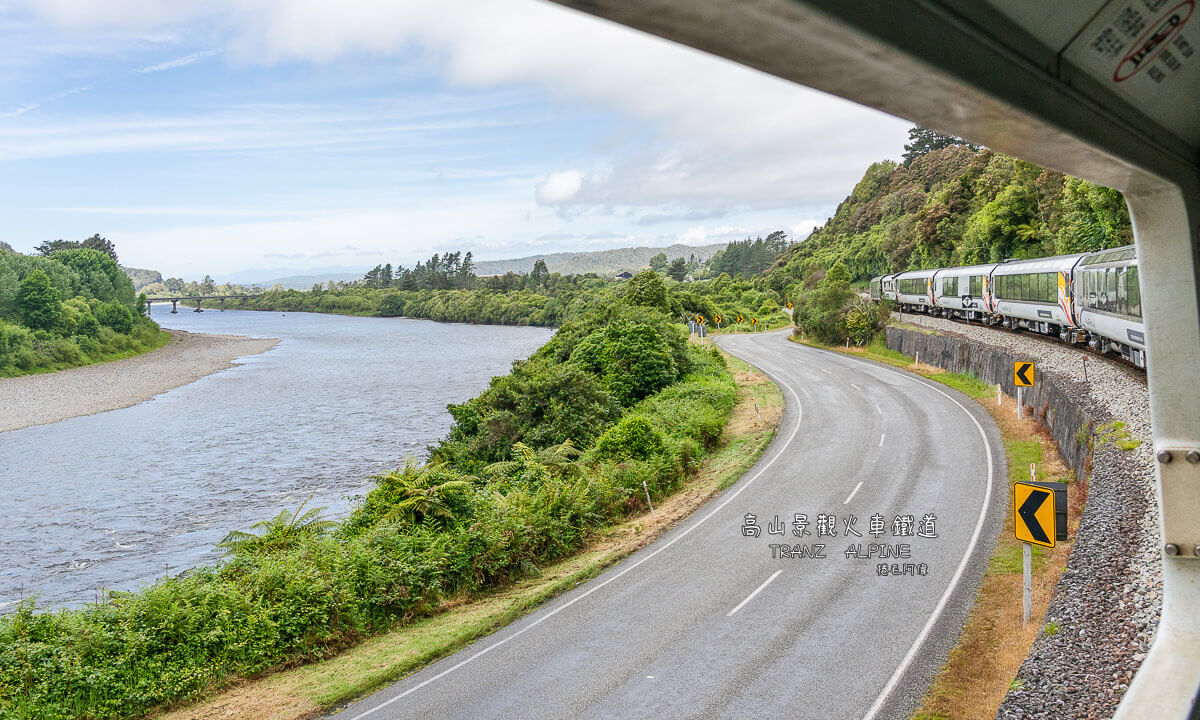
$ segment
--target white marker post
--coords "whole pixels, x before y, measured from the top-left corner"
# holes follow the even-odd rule
[[[1017,392],[1017,404],[1018,406],[1017,419],[1020,420],[1023,418],[1023,387],[1019,386],[1016,388]]]
[[[647,486],[646,481],[643,479],[642,483],[650,509],[652,514],[652,518],[656,520],[656,515]]]
[[[1002,402],[1002,394],[1001,387],[998,383],[995,390],[997,390],[996,397],[997,407],[1001,406]]]
[[[1023,541],[1022,553],[1023,561],[1023,597],[1022,601],[1023,611],[1023,622],[1028,623],[1031,617],[1032,603],[1032,544]],[[1036,482],[1036,464],[1030,462],[1030,482]]]
[[[1028,623],[1031,617],[1032,601],[1032,580],[1031,565],[1032,555],[1031,544],[1027,542],[1023,542],[1022,555],[1023,553],[1023,622]]]

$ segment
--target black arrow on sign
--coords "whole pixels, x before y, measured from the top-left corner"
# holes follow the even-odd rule
[[[1050,539],[1038,521],[1035,514],[1050,495],[1049,491],[1035,490],[1030,493],[1017,512],[1029,530],[1031,535],[1038,543],[1049,543]]]
[[[1032,380],[1025,374],[1033,367],[1028,362],[1018,365],[1017,376],[1024,384],[1028,385],[1032,384]]]

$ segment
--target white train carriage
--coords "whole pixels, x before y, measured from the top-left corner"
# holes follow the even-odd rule
[[[894,301],[896,300],[894,275],[875,276],[870,282],[869,290],[872,301],[889,300]]]
[[[1146,363],[1146,338],[1142,316],[1140,287],[1135,246],[1128,246],[1086,254],[1074,268],[1074,307],[1080,330],[1086,334],[1085,340],[1095,349],[1101,352],[1116,352],[1135,365],[1144,368]]]
[[[938,272],[933,284],[934,303],[942,316],[972,319],[983,319],[989,310],[985,302],[985,295],[988,285],[988,278],[996,264],[988,264],[944,269]]]
[[[1066,338],[1076,323],[1071,302],[1071,286],[1074,268],[1084,255],[1083,253],[1023,261],[1005,261],[992,269],[988,300],[993,313],[990,319],[1013,329],[1023,328],[1045,334],[1059,335]]]
[[[901,311],[928,313],[934,305],[933,297],[932,284],[939,270],[934,269],[903,272],[895,275],[896,298]]]

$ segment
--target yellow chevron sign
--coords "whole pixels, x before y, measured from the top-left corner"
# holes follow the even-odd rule
[[[1014,364],[1014,385],[1018,387],[1029,387],[1035,385],[1035,367],[1033,362],[1023,361],[1016,361]]]
[[[1056,518],[1054,490],[1028,483],[1018,482],[1014,484],[1014,517],[1014,534],[1017,540],[1049,547],[1055,547],[1056,535]]]

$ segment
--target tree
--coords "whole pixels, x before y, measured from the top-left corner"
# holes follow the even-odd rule
[[[977,152],[981,147],[959,137],[945,134],[918,126],[915,126],[908,131],[909,142],[904,145],[903,165],[908,166],[915,159],[936,150],[956,145],[964,145]]]
[[[46,241],[35,247],[35,250],[43,256],[48,256],[57,251],[76,248],[80,247],[80,243],[60,239],[52,241]]]
[[[37,246],[35,250],[45,257],[62,250],[81,249],[90,249],[102,252],[109,256],[115,262],[119,262],[114,244],[97,234],[95,234],[81,242],[61,240],[46,241]]]
[[[669,307],[666,289],[659,275],[655,271],[647,270],[637,274],[628,282],[625,300],[632,305],[639,305],[658,308],[669,311]]]
[[[166,279],[164,283],[168,291],[174,293],[180,293],[183,289],[185,284],[183,280],[177,277],[171,277]]]
[[[388,263],[383,266],[379,276],[379,287],[385,288],[390,287],[393,281],[393,269],[391,263]]]
[[[15,298],[15,303],[25,323],[29,328],[51,330],[59,326],[62,319],[62,299],[60,293],[53,285],[49,277],[41,270],[35,268],[29,272],[21,282]]]
[[[668,257],[664,252],[660,252],[652,257],[649,261],[649,269],[656,272],[662,273],[666,271],[668,264]]]
[[[215,282],[211,276],[206,275],[199,287],[199,290],[202,295],[210,295],[214,293],[216,289]]]
[[[83,248],[97,250],[110,256],[114,262],[119,262],[116,252],[114,244],[106,239],[95,233],[94,235],[84,240],[80,245]]]
[[[666,272],[668,276],[677,281],[683,281],[687,275],[687,265],[682,257],[672,261]]]
[[[549,275],[548,267],[543,259],[539,258],[536,261],[529,277],[531,284],[536,287],[540,287],[544,286]]]

